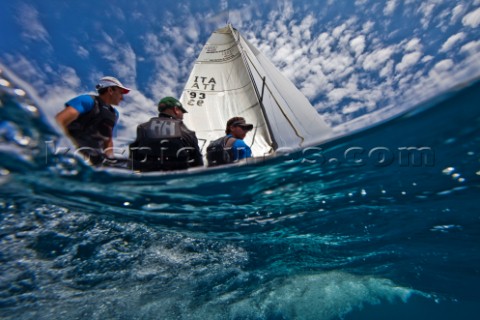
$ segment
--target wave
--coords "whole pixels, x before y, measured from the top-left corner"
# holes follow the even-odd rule
[[[170,173],[139,174],[126,170],[91,167],[71,155],[54,152],[59,142],[64,138],[51,128],[32,98],[22,88],[2,82],[0,86],[0,140],[0,205],[2,209],[1,248],[0,315],[12,318],[57,318],[59,314],[74,318],[153,318],[330,319],[376,315],[368,306],[376,306],[385,312],[405,308],[413,313],[412,300],[431,311],[449,301],[466,301],[448,306],[452,310],[471,310],[468,301],[477,299],[475,267],[480,255],[471,243],[478,240],[477,197],[480,181],[480,110],[476,105],[480,98],[480,82],[474,82],[373,126],[357,130],[325,144],[244,165]],[[387,303],[398,309],[386,309]]]

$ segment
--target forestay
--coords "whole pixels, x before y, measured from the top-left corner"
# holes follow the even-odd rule
[[[252,154],[256,157],[261,157],[278,150],[288,151],[319,144],[330,136],[332,131],[302,93],[287,79],[276,68],[271,62],[231,26],[228,25],[215,31],[210,37],[199,56],[194,66],[181,97],[181,101],[189,113],[184,117],[187,126],[195,130],[200,144],[204,151],[209,142],[223,136],[227,119],[236,116],[241,116],[254,125],[254,129],[246,135],[245,142],[252,147]]]

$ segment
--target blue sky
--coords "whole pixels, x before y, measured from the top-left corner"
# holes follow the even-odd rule
[[[93,0],[73,1],[47,0],[40,1],[2,0],[0,15],[0,62],[33,87],[40,98],[42,109],[51,117],[62,108],[64,102],[75,95],[93,91],[96,82],[102,75],[114,75],[133,90],[120,107],[121,116],[120,131],[124,137],[134,136],[136,125],[155,115],[155,103],[165,95],[179,96],[195,60],[209,35],[228,20],[252,43],[270,59],[299,88],[329,123],[337,124],[380,109],[405,108],[416,104],[446,89],[480,75],[480,0],[335,0],[210,1],[171,1]]]

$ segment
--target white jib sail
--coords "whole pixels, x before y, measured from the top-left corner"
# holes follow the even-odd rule
[[[237,116],[244,117],[248,123],[253,123],[254,129],[243,139],[251,148],[254,157],[262,157],[278,150],[288,151],[319,144],[331,136],[332,130],[300,91],[276,69],[272,63],[246,40],[230,25],[215,31],[210,37],[196,61],[181,97],[181,101],[189,113],[184,117],[186,125],[196,132],[201,147],[204,152],[209,142],[223,136],[228,119]]]

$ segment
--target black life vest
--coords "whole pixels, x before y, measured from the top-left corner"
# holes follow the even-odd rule
[[[117,120],[117,115],[114,108],[112,106],[105,103],[97,96],[91,96],[94,100],[94,106],[91,111],[84,114],[82,114],[67,127],[69,133],[75,141],[78,147],[86,147],[103,150],[105,147],[105,142],[107,141],[112,137],[113,129]]]
[[[209,167],[216,166],[233,162],[234,158],[232,147],[237,138],[225,136],[210,142],[209,146],[207,148],[207,159]]]
[[[196,148],[187,141],[186,132],[187,128],[183,129],[183,124],[181,120],[170,118],[153,118],[137,127],[137,140],[129,146],[133,169],[142,171],[177,170],[185,169],[194,165],[199,165],[195,162],[196,154]]]

